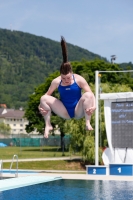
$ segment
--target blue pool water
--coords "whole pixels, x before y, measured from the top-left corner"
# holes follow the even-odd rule
[[[18,169],[18,173],[39,173],[37,171],[23,170],[19,170]],[[2,170],[2,173],[16,173],[17,171],[15,170]]]
[[[133,200],[133,182],[121,181],[102,181],[94,180],[96,181],[84,180],[65,180],[61,179],[61,180],[52,181],[25,187],[0,192],[0,200],[18,200],[16,199],[23,200]]]

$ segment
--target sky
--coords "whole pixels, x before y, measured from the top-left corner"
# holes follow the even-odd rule
[[[51,39],[59,42],[62,35],[67,42],[85,49],[106,58],[109,62],[112,55],[116,55],[115,63],[124,63],[133,62],[133,0],[4,0],[0,0],[0,28],[25,32]]]

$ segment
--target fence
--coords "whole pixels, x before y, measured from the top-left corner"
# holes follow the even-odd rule
[[[47,138],[8,138],[0,139],[0,143],[3,143],[7,145],[8,146],[29,147],[27,146],[31,147],[48,146],[60,146],[61,144],[61,137],[59,136],[50,136],[50,137],[46,139]],[[64,136],[64,138],[63,138],[65,146],[69,146],[70,140],[70,136],[66,135],[68,136]]]

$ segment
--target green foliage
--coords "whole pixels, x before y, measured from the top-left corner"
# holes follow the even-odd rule
[[[124,63],[120,64],[121,68],[124,70],[133,70],[133,63],[129,62],[130,63]]]
[[[124,84],[130,84],[130,87],[133,88],[133,81],[132,77],[133,73],[129,73],[117,72],[114,73],[113,71],[122,71],[122,70],[121,66],[117,64],[113,64],[103,61],[105,60],[100,60],[96,59],[92,61],[85,61],[85,60],[82,62],[75,61],[77,62],[72,62],[73,70],[76,73],[84,76],[89,83],[95,83],[95,71],[105,71],[103,72],[102,73],[102,77],[101,82],[104,83],[109,82],[113,84],[113,83],[117,83],[122,82]],[[106,73],[106,71],[110,71],[110,73]]]
[[[40,99],[42,95],[46,93],[51,83],[51,81],[59,75],[59,72],[56,71],[56,72],[52,74],[47,78],[45,83],[40,85],[38,88],[35,88],[35,92],[31,95],[29,96],[28,107],[25,112],[25,117],[29,120],[29,124],[26,126],[26,130],[28,133],[36,129],[39,133],[43,133],[44,131],[44,120],[41,114],[39,113],[38,108],[38,107],[40,103]],[[57,124],[57,119],[55,120],[54,118],[53,123],[54,125]],[[54,94],[56,97],[56,92]]]
[[[43,118],[38,111],[38,107],[40,100],[40,98],[48,89],[52,80],[59,75],[58,71],[61,63],[62,63],[62,55],[60,45],[60,43],[43,37],[39,37],[34,35],[17,31],[12,31],[0,29],[0,35],[1,39],[0,44],[0,89],[1,93],[0,98],[0,103],[5,103],[9,108],[12,107],[18,108],[21,106],[27,109],[25,115],[29,122],[26,128],[27,132],[31,132],[36,128],[39,133],[43,133],[44,126],[44,122]],[[132,91],[133,87],[133,73],[127,73],[111,72],[113,71],[121,71],[124,69],[133,69],[133,63],[113,64],[109,63],[106,59],[99,56],[79,47],[69,44],[68,43],[69,60],[71,61],[74,73],[82,75],[87,81],[91,87],[92,90],[95,94],[95,71],[112,71],[109,73],[102,73],[101,84],[100,86],[103,92],[121,92]],[[51,120],[54,127],[58,123],[62,134],[66,133],[71,134],[71,149],[75,151],[80,151],[83,153],[83,157],[91,162],[93,161],[92,151],[93,153],[93,146],[94,132],[89,135],[86,132],[84,126],[84,119],[78,120],[73,120],[66,121],[53,114]],[[101,102],[101,111],[100,116],[101,124],[100,122],[101,138],[100,145],[102,146],[107,145],[107,141],[104,123],[103,102]],[[95,122],[94,115],[92,115],[91,123],[95,130]],[[58,98],[59,96],[56,90],[53,95]],[[90,140],[90,146],[88,144]],[[87,145],[89,149],[87,151]]]
[[[0,46],[0,89],[1,93],[0,98],[0,103],[4,103],[7,104],[8,108],[13,108],[26,107],[29,96],[34,92],[34,89],[44,82],[49,75],[59,69],[62,62],[62,55],[61,51],[60,42],[53,41],[47,38],[36,36],[28,33],[24,33],[19,31],[13,31],[2,29],[0,29],[0,39],[1,37]],[[68,53],[69,59],[73,64],[73,69],[75,73],[84,74],[88,74],[88,81],[94,83],[95,78],[94,74],[95,70],[118,70],[119,67],[125,69],[133,68],[133,63],[125,63],[118,65],[114,64],[110,64],[106,59],[85,49],[72,45],[68,43],[67,45],[68,49]],[[124,83],[129,82],[127,77],[122,75],[120,78],[118,74],[106,74],[103,77],[103,82],[107,81],[117,82],[118,78]],[[130,87],[132,88],[132,82]]]
[[[95,156],[94,143],[95,137],[94,130],[88,133],[85,129],[85,119],[76,120],[74,119],[68,120],[64,120],[57,116],[53,114],[51,118],[51,121],[54,127],[57,123],[60,128],[62,134],[70,134],[71,136],[70,152],[81,152],[85,162],[94,163],[94,154]],[[26,116],[30,122],[27,127],[27,131],[30,132],[31,128],[35,128],[41,133],[43,133],[44,121],[41,115],[37,113],[40,97],[47,91],[50,84],[53,79],[59,75],[59,72],[55,72],[48,77],[45,83],[41,85],[35,89],[35,93],[31,95],[28,103],[28,107],[26,110]],[[101,77],[100,84],[100,89],[102,93],[123,92],[132,91],[133,84],[131,74],[127,73],[103,73]],[[73,71],[82,75],[86,79],[90,86],[93,92],[95,93],[95,87],[94,83],[95,77],[95,70],[111,71],[114,70],[119,71],[121,70],[118,65],[114,65],[98,60],[88,62],[84,60],[81,62],[72,62]],[[108,145],[107,140],[105,126],[104,114],[103,101],[99,101],[99,111],[100,109],[99,118],[99,139],[100,137],[99,146],[100,146],[99,153],[99,159],[101,164],[101,148]],[[95,131],[95,116],[93,113],[91,120],[91,124]],[[57,90],[53,95],[58,98]],[[121,84],[120,80],[123,80],[123,83]],[[126,79],[126,84],[124,83]],[[112,66],[114,67],[112,70]]]
[[[71,134],[71,141],[70,148],[70,152],[75,152],[77,151],[82,153],[83,159],[86,162],[92,164],[94,164],[95,152],[95,135],[94,131],[85,131],[85,120],[83,119],[77,120],[71,119],[73,120],[66,121],[64,125],[65,132]],[[105,127],[104,112],[103,101],[101,100],[99,100],[99,145],[100,146],[99,151],[99,159],[100,165],[102,162],[102,157],[101,159],[102,153],[102,147],[108,146],[106,132]],[[101,85],[103,94],[104,93],[121,92],[128,92],[132,91],[130,87],[126,85],[106,83],[102,83]],[[93,126],[95,131],[95,116],[93,113],[91,120],[92,128]],[[94,86],[95,85],[91,85],[92,90]]]
[[[68,120],[64,123],[66,124],[64,125],[67,132],[65,133],[70,133],[71,135],[71,142],[70,149],[71,153],[73,150],[74,152],[79,151],[81,152],[83,147],[83,143],[86,135],[85,126],[84,119],[79,120],[71,119],[72,120]]]
[[[1,37],[0,44],[0,88],[1,94],[0,99],[0,103],[5,103],[9,108],[13,107],[17,109],[20,107],[26,108],[29,95],[33,93],[35,87],[37,87],[46,80],[49,75],[59,69],[62,62],[62,55],[61,51],[60,42],[53,41],[47,38],[36,36],[28,33],[24,33],[19,31],[13,31],[2,29],[0,29],[0,39]],[[67,44],[69,55],[69,60],[74,61],[76,60],[79,61],[83,59],[92,60],[96,58],[102,59],[106,60],[106,59],[79,47],[69,44]]]
[[[4,123],[0,123],[0,134],[5,135],[6,135],[10,134],[11,130],[10,126],[9,126]]]
[[[82,153],[83,155],[83,159],[85,162],[89,162],[90,164],[94,164],[95,162],[94,163],[95,159],[95,145],[94,136],[88,135],[87,135],[84,141]]]

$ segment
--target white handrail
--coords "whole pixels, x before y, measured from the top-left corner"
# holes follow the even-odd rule
[[[0,160],[0,176],[2,179],[3,172],[2,174],[3,170],[3,160]]]
[[[18,177],[18,156],[16,155],[14,155],[10,166],[10,172],[14,161],[14,158],[16,158],[16,172],[15,177]]]

